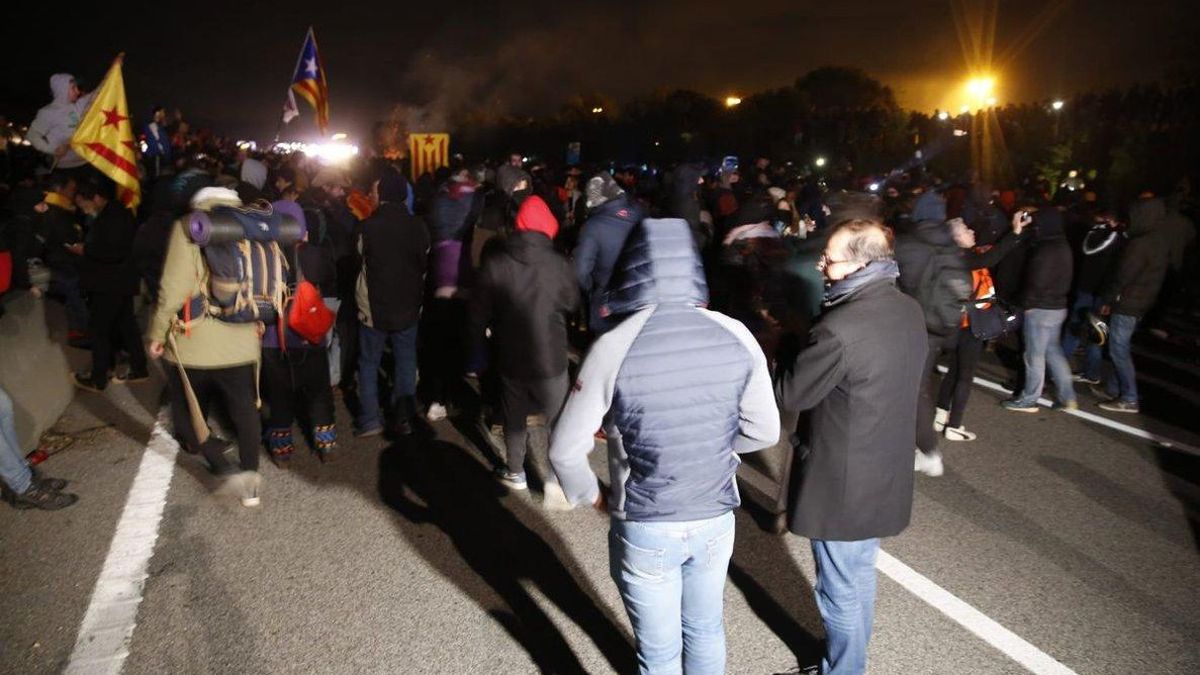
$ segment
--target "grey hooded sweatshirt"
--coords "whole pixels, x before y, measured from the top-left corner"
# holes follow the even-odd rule
[[[28,136],[30,143],[38,150],[53,157],[56,150],[59,146],[70,141],[71,137],[94,97],[94,91],[82,96],[73,103],[68,100],[69,87],[74,80],[72,74],[60,73],[50,77],[50,86],[53,96],[53,101],[41,109],[29,127]],[[76,168],[87,162],[72,150],[68,151],[57,163],[56,168]]]

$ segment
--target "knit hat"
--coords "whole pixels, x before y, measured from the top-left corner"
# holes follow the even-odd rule
[[[497,169],[496,182],[499,189],[507,195],[511,195],[516,187],[522,180],[526,181],[528,187],[532,187],[532,179],[529,173],[521,169],[506,164]]]
[[[544,201],[539,196],[531,196],[522,202],[517,214],[515,226],[516,231],[538,232],[553,240],[557,234],[559,226],[557,221]]]
[[[266,182],[268,173],[267,167],[261,162],[252,158],[248,158],[243,161],[240,174],[240,178],[243,182],[247,183],[260,190],[263,188]]]
[[[598,174],[590,179],[586,186],[586,206],[590,209],[595,208],[624,194],[623,190],[616,183],[610,174],[606,171]]]
[[[399,172],[392,169],[387,169],[380,178],[378,188],[379,200],[382,202],[389,202],[401,204],[405,204],[408,194],[408,183],[404,176]]]

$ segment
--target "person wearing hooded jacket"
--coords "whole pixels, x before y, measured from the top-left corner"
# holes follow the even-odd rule
[[[1072,410],[1078,407],[1070,366],[1061,347],[1062,328],[1067,317],[1068,298],[1073,272],[1072,254],[1063,229],[1063,214],[1055,208],[1047,206],[1043,208],[1031,207],[1025,210],[1033,213],[1022,218],[1033,224],[1034,240],[1026,262],[1020,303],[1023,308],[1024,389],[1001,403],[1005,409],[1036,414],[1048,368],[1055,385],[1059,409]]]
[[[641,206],[631,201],[606,170],[589,179],[586,189],[589,216],[581,232],[578,244],[573,253],[573,265],[579,285],[588,301],[589,325],[594,334],[599,335],[615,325],[605,316],[601,315],[600,311],[614,266],[630,231],[644,216]]]
[[[70,148],[70,139],[94,97],[95,93],[82,94],[72,74],[59,73],[51,76],[49,82],[53,97],[52,102],[39,110],[28,130],[27,137],[35,149],[49,156],[57,169],[72,169],[86,166],[86,161]]]
[[[1109,334],[1109,355],[1113,363],[1115,377],[1109,379],[1101,393],[1106,395],[1098,407],[1111,412],[1140,413],[1135,369],[1131,351],[1131,340],[1138,323],[1153,307],[1166,277],[1170,261],[1170,246],[1159,230],[1167,214],[1163,199],[1155,197],[1140,200],[1130,207],[1129,241],[1120,253],[1115,271],[1102,287],[1100,314],[1108,316]]]
[[[400,436],[412,433],[411,420],[416,411],[417,339],[431,236],[424,220],[411,214],[405,203],[409,190],[404,175],[389,167],[372,183],[371,198],[377,209],[363,223],[359,245],[362,262],[356,288],[356,302],[359,314],[359,360],[358,381],[360,405],[356,434],[360,436],[378,435],[383,432],[378,390],[378,372],[386,342],[391,344],[394,366],[391,406],[395,411],[395,430]]]
[[[971,295],[972,285],[971,275],[947,223],[945,198],[937,192],[929,191],[921,195],[914,205],[911,217],[912,224],[896,238],[895,255],[899,268],[899,286],[905,293],[918,300],[924,312],[928,343],[923,382],[918,400],[916,433],[917,451],[914,456],[914,469],[931,476],[940,476],[944,470],[936,422],[937,418],[933,387],[934,373],[938,358],[943,351],[955,345],[965,304]]]
[[[746,327],[730,317],[703,308],[709,299],[703,269],[688,223],[681,219],[644,219],[629,235],[612,279],[607,311],[624,319],[595,342],[584,361],[552,440],[550,460],[570,504],[590,504],[610,514],[610,568],[633,627],[641,673],[724,673],[725,655],[722,597],[734,540],[734,510],[741,502],[735,479],[740,454],[773,446],[780,436],[780,422],[765,356]],[[593,431],[605,420],[611,481],[606,498],[587,459],[594,446]]]
[[[550,428],[554,425],[567,394],[568,382],[568,352],[567,319],[579,307],[579,288],[569,263],[552,245],[558,230],[558,222],[544,201],[538,196],[529,196],[522,201],[517,214],[514,231],[499,249],[486,258],[480,270],[471,300],[469,333],[478,340],[490,327],[500,385],[500,401],[506,450],[506,467],[498,470],[498,478],[512,489],[527,489],[525,469],[528,415],[542,415]]]
[[[912,450],[915,439],[917,401],[922,384],[928,341],[920,304],[897,289],[894,281],[900,273],[892,256],[891,238],[880,220],[855,219],[840,224],[831,232],[819,266],[827,281],[824,310],[811,335],[809,346],[788,366],[777,373],[775,390],[784,419],[812,408],[809,436],[800,449],[801,476],[790,523],[791,532],[810,539],[816,566],[816,601],[828,636],[819,672],[834,675],[864,673],[874,611],[876,578],[875,567],[881,537],[896,536],[910,524],[913,496]]]

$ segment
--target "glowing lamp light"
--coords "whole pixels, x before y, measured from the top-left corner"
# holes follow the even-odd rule
[[[725,99],[725,106],[728,108],[732,108],[737,106],[742,103],[742,98],[735,96],[727,96]]]
[[[966,90],[968,94],[977,99],[985,99],[993,94],[995,87],[995,79],[990,76],[973,77],[967,81]]]
[[[937,115],[938,119],[942,121],[948,120],[950,116],[948,111],[940,111]]]
[[[826,159],[823,157],[817,157],[814,161],[814,165],[818,167],[823,167],[826,163]]]
[[[1052,109],[1056,111],[1060,110],[1065,106],[1064,101],[1060,100],[1054,100],[1051,105]]]
[[[603,108],[598,106],[592,108],[591,111],[594,114],[599,114],[603,113]]]
[[[346,133],[335,133],[331,138],[332,141],[337,141],[344,140],[348,137]]]
[[[965,130],[961,129],[956,129],[952,132],[955,137],[960,137],[965,136],[969,133]]]
[[[960,114],[966,114],[970,112],[970,108],[968,105],[964,105],[960,107]]]
[[[880,187],[878,183],[871,183],[868,187],[868,191],[874,192],[878,191],[879,187]]]
[[[997,98],[993,96],[994,97],[988,97],[985,102],[987,106],[992,107],[997,106]]]
[[[1071,178],[1075,178],[1079,175],[1077,170],[1070,170],[1068,173],[1068,177]]]

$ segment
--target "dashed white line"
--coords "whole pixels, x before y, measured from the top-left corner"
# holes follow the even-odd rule
[[[167,408],[163,408],[157,418],[121,515],[105,561],[79,629],[77,640],[64,673],[94,675],[115,675],[120,672],[128,655],[149,563],[154,550],[179,447],[166,427]]]
[[[1191,454],[1200,455],[1200,448],[1186,443],[1182,442],[1092,413],[1082,410],[1062,411],[1062,412],[1079,418],[1129,435],[1156,443],[1161,446],[1183,451]],[[977,385],[990,390],[1010,395],[1013,391],[998,383],[976,376],[972,381]],[[1039,404],[1046,407],[1053,406],[1053,401],[1043,397],[1038,400]],[[938,370],[943,373],[947,372],[947,367],[939,365]]]
[[[951,593],[933,582],[886,552],[880,550],[876,568],[910,592],[1036,675],[1077,675],[1074,671]]]

